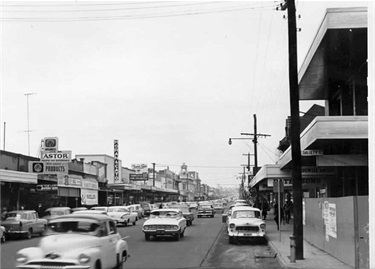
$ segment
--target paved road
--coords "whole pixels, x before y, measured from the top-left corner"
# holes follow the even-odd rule
[[[179,241],[175,241],[172,239],[158,239],[149,241],[145,241],[143,233],[141,229],[145,220],[139,220],[135,226],[121,227],[118,229],[122,237],[126,239],[129,245],[131,256],[126,264],[126,268],[135,269],[146,269],[173,268],[177,269],[194,268],[206,269],[211,268],[266,268],[275,269],[280,267],[275,258],[271,257],[269,247],[265,244],[243,242],[239,244],[230,245],[228,241],[228,237],[224,228],[224,224],[221,220],[221,214],[217,214],[214,218],[195,218],[192,226],[187,227],[184,238]],[[37,246],[41,237],[34,237],[29,240],[10,240],[1,245],[1,269],[13,269],[15,253],[24,247]]]

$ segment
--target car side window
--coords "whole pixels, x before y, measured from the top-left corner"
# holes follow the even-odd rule
[[[116,234],[117,232],[116,224],[112,221],[110,221],[109,224],[110,233],[108,234]]]
[[[108,229],[106,223],[107,222],[103,222],[100,224],[99,231],[99,236],[102,237],[107,236],[108,234]]]

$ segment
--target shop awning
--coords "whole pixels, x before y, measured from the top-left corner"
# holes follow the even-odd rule
[[[141,190],[141,186],[139,185],[123,183],[124,184],[108,184],[108,187],[113,189],[122,190],[136,190],[140,191]]]
[[[320,142],[329,141],[333,143],[339,141],[348,141],[353,140],[368,139],[368,116],[321,116],[315,118],[300,135],[301,150],[320,150]],[[292,159],[291,154],[291,147],[289,147],[280,158],[278,162],[281,169],[287,168]],[[320,157],[323,161],[324,157]],[[321,153],[324,156],[324,152]]]
[[[250,187],[253,187],[260,182],[265,179],[280,179],[289,178],[291,177],[290,170],[286,171],[280,170],[280,166],[277,164],[267,164],[263,166],[253,178],[250,183]]]
[[[33,184],[37,184],[37,178],[38,174],[23,172],[8,170],[0,169],[0,181],[2,182],[21,183]]]

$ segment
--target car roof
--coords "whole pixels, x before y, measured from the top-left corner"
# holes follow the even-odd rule
[[[112,218],[105,214],[87,214],[73,213],[75,214],[70,214],[57,217],[58,218],[53,219],[53,222],[63,219],[80,218],[84,218],[89,219],[101,221],[104,220],[113,220]]]
[[[260,209],[249,206],[237,206],[232,208],[232,212],[241,210],[241,211],[245,210],[252,211],[256,211],[260,212]]]
[[[69,209],[69,210],[72,208],[68,207],[49,207],[51,208],[48,208],[44,211],[58,210],[65,210]]]
[[[177,208],[165,208],[161,209],[156,209],[151,212],[156,212],[167,211],[165,212],[174,211],[178,212],[181,210]]]
[[[11,211],[6,213],[23,213],[36,212],[35,210],[15,210]]]

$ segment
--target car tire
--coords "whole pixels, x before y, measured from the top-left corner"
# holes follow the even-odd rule
[[[100,261],[98,260],[95,265],[95,269],[101,269],[102,268],[101,265]]]
[[[184,236],[184,234],[186,227],[183,232],[182,232],[180,237],[183,238]]]
[[[151,236],[149,234],[145,234],[145,240],[148,241],[149,241]]]
[[[133,227],[134,226],[136,225],[137,217],[133,223]]]
[[[117,264],[116,269],[125,269],[125,263],[127,260],[127,253],[125,252],[123,253],[122,254],[121,258],[118,262],[118,266]]]
[[[30,228],[25,235],[26,240],[27,239],[31,239],[32,237],[32,229]]]

